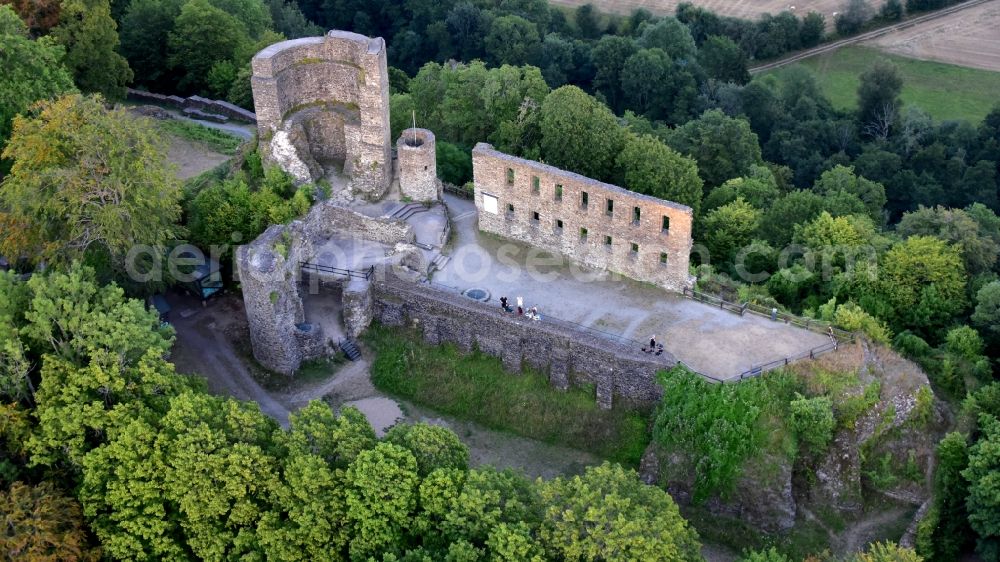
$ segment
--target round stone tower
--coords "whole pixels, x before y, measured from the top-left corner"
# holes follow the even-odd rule
[[[441,185],[437,177],[436,168],[436,143],[434,134],[430,130],[419,128],[411,128],[404,131],[397,142],[397,147],[399,170],[399,182],[401,193],[404,197],[408,197],[415,201],[435,201],[440,200],[441,192]]]

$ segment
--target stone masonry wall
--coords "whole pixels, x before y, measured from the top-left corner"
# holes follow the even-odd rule
[[[442,185],[437,176],[436,167],[436,143],[434,134],[426,129],[412,128],[403,131],[397,142],[397,156],[399,168],[399,182],[402,195],[409,197],[414,200],[426,202],[441,200]]]
[[[280,166],[302,182],[318,181],[323,171],[315,164],[325,156],[330,157],[329,144],[343,145],[343,173],[351,179],[350,188],[353,193],[370,200],[380,200],[388,189],[391,179],[391,145],[389,115],[389,92],[385,42],[380,38],[369,38],[355,33],[333,30],[323,37],[304,38],[281,42],[263,49],[252,60],[252,85],[262,152],[267,160]],[[341,129],[344,140],[323,138],[314,131],[335,131],[339,137]],[[328,123],[318,127],[307,127],[308,122],[317,118],[316,113],[323,114]],[[334,153],[339,159],[341,151],[337,149]],[[307,137],[311,129],[315,138]]]
[[[425,341],[431,344],[450,342],[469,352],[475,347],[488,354],[501,358],[506,369],[516,374],[525,364],[548,374],[551,383],[560,389],[591,384],[596,388],[596,399],[601,408],[611,408],[614,396],[632,403],[652,403],[660,398],[662,391],[655,379],[655,373],[676,366],[677,360],[669,353],[659,356],[644,354],[639,348],[550,323],[532,320],[501,312],[498,306],[485,304],[424,284],[410,283],[387,274],[382,279],[371,284],[372,318],[387,326],[413,326],[422,330]]]
[[[689,284],[689,257],[691,246],[692,210],[686,206],[637,193],[547,165],[498,152],[489,144],[479,143],[473,151],[475,197],[480,229],[560,254],[588,266],[612,271],[674,291],[680,291]],[[496,200],[495,214],[488,208],[491,196]],[[608,201],[612,201],[612,210],[608,213]]]

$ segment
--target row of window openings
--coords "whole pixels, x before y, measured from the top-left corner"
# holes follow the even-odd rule
[[[531,188],[534,195],[540,194],[540,180],[538,176],[532,176]],[[637,225],[641,222],[641,207],[633,207],[632,223]],[[609,216],[613,216],[614,212],[614,200],[609,198],[606,201],[605,213]],[[561,184],[556,184],[554,192],[556,201],[562,201],[564,188]],[[589,207],[589,196],[588,192],[581,192],[581,207],[585,209]],[[512,185],[514,181],[514,169],[507,168],[507,180],[508,184]],[[662,230],[669,230],[669,217],[663,215],[662,220]],[[509,211],[513,212],[513,206],[509,205]]]
[[[661,229],[664,231],[669,231],[670,218],[664,215],[662,218]],[[634,207],[633,222],[638,225],[640,219],[641,211],[640,207]],[[510,203],[507,206],[507,210],[508,214],[514,214],[514,204]],[[537,211],[532,213],[532,220],[539,221],[540,219],[539,213]],[[558,228],[562,228],[561,224],[562,220],[557,220]],[[613,201],[609,199],[609,210]]]
[[[589,235],[589,230],[585,227],[580,227],[580,242],[587,242]],[[604,245],[610,250],[613,245],[613,238],[609,235],[604,235]],[[639,245],[634,242],[630,244],[630,250],[633,255],[637,256],[639,252]],[[564,228],[564,222],[560,219],[555,220],[557,232],[561,233]],[[667,264],[667,253],[660,253],[659,260],[661,264]],[[538,212],[532,212],[532,219],[535,223],[540,222],[540,216]],[[513,212],[513,205],[508,205],[508,211]]]

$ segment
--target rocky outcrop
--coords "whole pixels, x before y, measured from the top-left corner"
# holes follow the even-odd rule
[[[773,455],[764,455],[749,462],[743,475],[737,480],[731,493],[724,495],[715,495],[707,499],[702,506],[714,515],[738,519],[743,523],[768,532],[786,531],[795,525],[797,505],[793,492],[792,465],[787,458]],[[654,443],[647,448],[640,467],[641,479],[650,484],[656,484],[666,489],[680,505],[691,505],[695,470],[690,460],[680,453],[667,451]]]

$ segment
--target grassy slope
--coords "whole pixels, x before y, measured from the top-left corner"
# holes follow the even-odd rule
[[[378,389],[453,416],[479,423],[489,428],[506,431],[545,442],[592,452],[607,459],[636,467],[649,440],[647,414],[618,407],[606,412],[598,408],[592,390],[574,389],[564,392],[556,390],[542,374],[529,370],[520,375],[505,372],[499,359],[477,352],[465,355],[452,345],[428,346],[413,331],[375,326],[366,332],[365,342],[375,350],[376,358],[372,366],[372,380]]]
[[[868,68],[876,58],[881,56],[889,59],[897,65],[904,79],[902,98],[905,104],[918,106],[937,120],[964,119],[977,123],[998,103],[997,93],[1000,89],[1000,73],[929,61],[925,61],[886,54],[876,49],[864,47],[848,47],[798,63],[815,72],[823,90],[837,108],[856,108],[856,94],[859,81],[858,76]],[[772,71],[781,73],[783,69]]]
[[[242,142],[240,138],[221,130],[208,127],[193,122],[177,119],[155,121],[161,131],[177,137],[201,143],[214,151],[230,156],[234,155]]]

